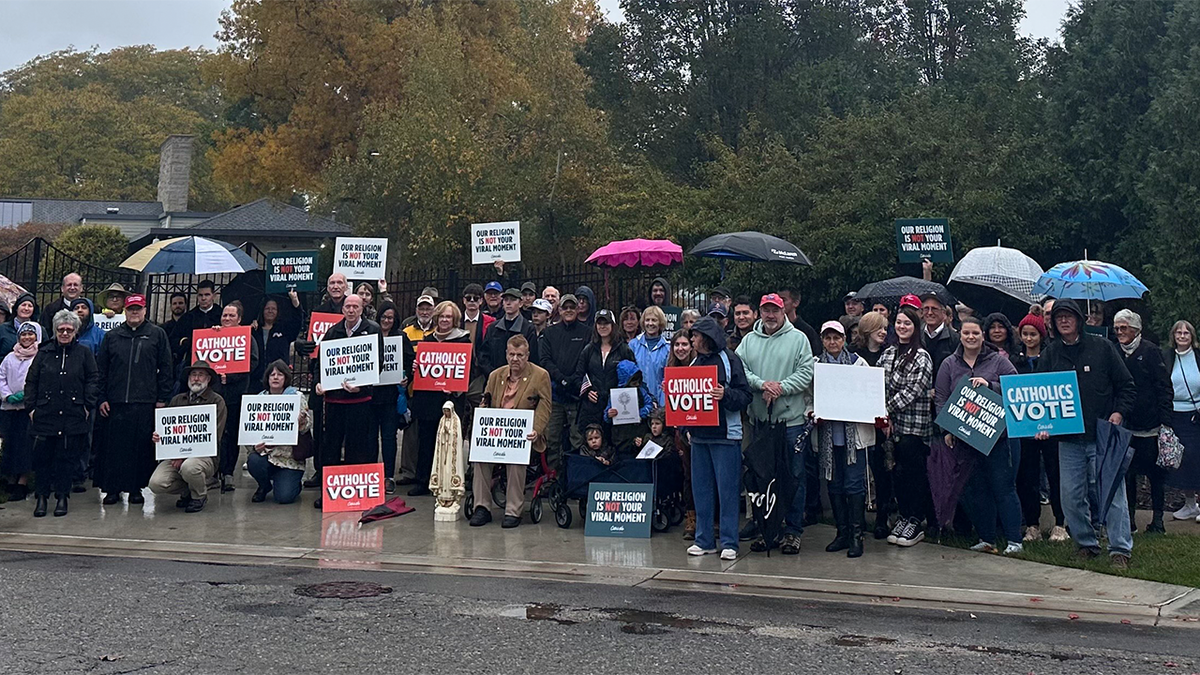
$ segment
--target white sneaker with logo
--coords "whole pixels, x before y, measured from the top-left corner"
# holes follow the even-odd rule
[[[716,549],[704,549],[697,545],[694,544],[689,546],[686,551],[689,556],[700,556],[717,553]]]

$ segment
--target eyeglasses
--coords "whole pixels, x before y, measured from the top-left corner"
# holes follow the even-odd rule
[[[56,333],[61,334],[68,334],[72,333],[76,330],[71,327],[61,327],[56,329]]]
[[[921,311],[924,313],[930,313],[941,312],[943,308],[932,306],[921,307]]]
[[[474,295],[467,295],[463,297],[465,302],[477,302],[481,300],[480,296]]]
[[[1133,330],[1131,326],[1125,325],[1121,325],[1119,326],[1115,326],[1114,329],[1117,332],[1124,332]]]

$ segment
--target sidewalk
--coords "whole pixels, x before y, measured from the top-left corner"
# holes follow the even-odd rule
[[[570,529],[558,529],[548,508],[540,525],[525,520],[519,528],[503,531],[497,522],[475,529],[465,523],[433,523],[431,497],[408,498],[416,512],[359,528],[356,514],[322,514],[310,506],[318,492],[306,489],[298,504],[250,503],[254,482],[242,475],[236,493],[210,495],[207,509],[196,515],[174,509],[175,497],[155,497],[147,491],[144,506],[101,506],[97,490],[73,496],[68,517],[32,519],[33,500],[6,504],[0,515],[0,549],[68,554],[140,557],[233,564],[253,564],[522,577],[683,590],[805,598],[966,611],[985,611],[1142,624],[1200,625],[1192,615],[1200,616],[1200,589],[1118,577],[1017,560],[924,543],[907,550],[868,538],[865,556],[856,560],[822,550],[834,534],[828,525],[808,529],[800,556],[754,554],[744,543],[737,561],[688,557],[679,527],[645,540],[584,538],[578,518]]]

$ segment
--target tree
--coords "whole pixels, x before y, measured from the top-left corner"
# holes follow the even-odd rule
[[[101,268],[115,269],[129,256],[129,241],[116,226],[104,225],[79,225],[64,230],[54,241],[54,245],[62,252],[76,259]]]

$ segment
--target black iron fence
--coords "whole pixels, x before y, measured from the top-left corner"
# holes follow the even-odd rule
[[[23,247],[0,260],[0,274],[27,290],[36,297],[39,308],[60,298],[63,277],[71,273],[79,273],[83,279],[83,292],[86,297],[97,299],[104,289],[117,282],[128,289],[136,288],[139,274],[128,270],[113,270],[99,267],[77,259],[63,252],[42,238],[35,238]]]

